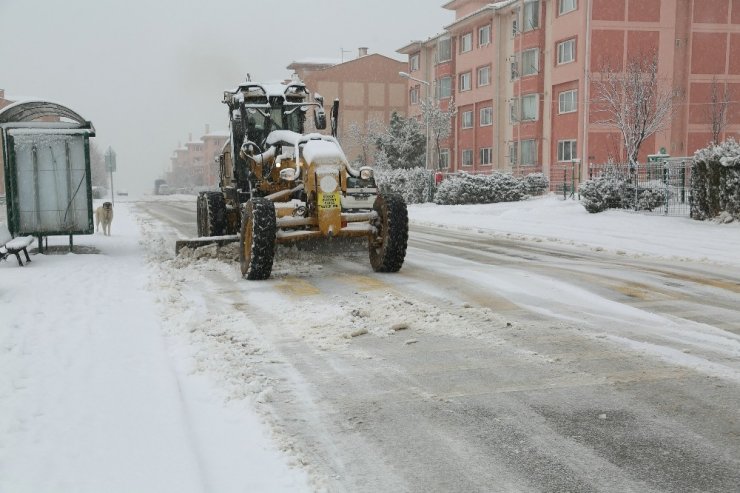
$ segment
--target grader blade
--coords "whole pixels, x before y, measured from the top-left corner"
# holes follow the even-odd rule
[[[175,245],[176,249],[176,256],[180,251],[181,249],[187,247],[193,249],[212,244],[216,244],[220,247],[230,243],[237,242],[239,241],[239,235],[225,235],[221,236],[203,237],[177,240]]]

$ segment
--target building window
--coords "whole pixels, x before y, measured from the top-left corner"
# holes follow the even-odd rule
[[[410,89],[409,97],[410,103],[410,104],[414,105],[419,104],[419,100],[420,88],[418,85]]]
[[[521,121],[533,121],[537,120],[538,116],[538,94],[531,94],[529,95],[522,96],[521,101]]]
[[[577,6],[577,0],[559,0],[559,16],[569,12],[576,10]]]
[[[492,148],[481,148],[479,151],[479,163],[482,165],[490,165],[492,162]]]
[[[448,169],[449,167],[449,149],[441,149],[439,155],[439,169]]]
[[[446,77],[442,77],[438,82],[437,87],[436,85],[437,91],[437,99],[444,99],[452,97],[452,78],[448,76]]]
[[[537,156],[536,143],[534,139],[530,139],[521,141],[521,164],[526,165],[532,165],[536,164]]]
[[[462,128],[472,128],[473,126],[473,112],[471,109],[470,111],[466,111],[462,112],[462,116],[461,121]]]
[[[472,32],[470,32],[465,34],[460,37],[460,53],[465,53],[471,51],[473,42],[473,36]]]
[[[469,149],[464,149],[462,152],[462,165],[465,166],[472,166],[473,164],[473,151]]]
[[[465,72],[467,73],[460,74],[460,80],[459,89],[462,93],[462,91],[467,91],[471,89],[471,73],[469,72]]]
[[[575,59],[575,39],[570,39],[557,44],[559,45],[557,46],[558,60],[558,64],[563,64],[573,62]]]
[[[451,38],[447,37],[439,40],[437,44],[437,59],[438,63],[445,62],[451,60]]]
[[[486,107],[480,109],[480,126],[485,126],[492,125],[492,107]]]
[[[410,57],[409,62],[409,69],[412,73],[419,70],[419,62],[420,58],[419,54],[415,54]]]
[[[568,91],[564,91],[559,93],[559,114],[568,113],[577,111],[577,90],[570,90]]]
[[[485,86],[490,84],[490,66],[486,66],[478,68],[477,75],[477,83],[478,87]]]
[[[519,8],[517,8],[513,11],[512,30],[512,37],[516,37],[521,32],[520,30],[519,17],[520,13]]]
[[[558,143],[558,161],[570,161],[577,158],[577,153],[576,140],[559,140]]]
[[[539,0],[525,0],[523,14],[523,31],[526,32],[534,29],[539,27]]]
[[[490,44],[491,38],[491,25],[486,25],[479,28],[478,33],[478,46],[481,47]]]
[[[537,48],[529,49],[522,52],[522,59],[521,76],[526,76],[536,74],[539,72],[539,65],[538,54],[539,52]]]

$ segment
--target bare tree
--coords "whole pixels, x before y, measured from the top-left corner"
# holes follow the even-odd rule
[[[640,148],[643,142],[651,136],[667,127],[673,110],[673,89],[660,84],[657,54],[648,55],[640,55],[628,59],[624,70],[617,70],[607,62],[603,64],[598,74],[592,74],[590,78],[594,88],[593,99],[595,113],[602,118],[597,120],[598,124],[616,127],[621,134],[627,159],[630,164],[636,164]]]
[[[353,121],[346,130],[345,138],[349,146],[361,150],[358,159],[363,165],[368,164],[371,156],[373,156],[377,139],[386,130],[384,124],[374,119],[370,119],[363,126]]]
[[[730,102],[728,89],[726,84],[722,83],[721,88],[715,76],[712,80],[710,91],[710,97],[709,102],[705,108],[707,119],[710,120],[713,143],[718,143],[721,135],[727,124],[727,112]]]
[[[453,99],[449,101],[447,110],[442,109],[439,102],[427,97],[421,102],[422,120],[424,124],[428,121],[430,131],[434,142],[435,150],[437,154],[437,162],[439,166],[441,156],[441,142],[450,137],[452,130],[452,118],[457,112]]]

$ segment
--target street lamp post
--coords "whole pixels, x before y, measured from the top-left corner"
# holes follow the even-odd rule
[[[431,169],[431,165],[429,157],[429,150],[430,146],[429,144],[430,136],[429,113],[429,109],[427,109],[427,114],[425,115],[426,133],[425,156],[425,165],[426,169]],[[430,83],[427,81],[412,77],[407,73],[402,71],[398,73],[400,77],[415,81],[425,85],[425,92],[426,96],[427,104],[429,104],[429,95]]]
[[[110,145],[105,154],[105,161],[107,172],[108,170],[110,174],[111,194],[111,201],[114,206],[115,202],[114,196],[113,177],[113,172],[116,171],[116,154]]]

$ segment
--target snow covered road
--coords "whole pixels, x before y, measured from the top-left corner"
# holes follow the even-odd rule
[[[622,252],[567,237],[551,241],[414,225],[406,264],[398,275],[372,274],[365,254],[326,257],[281,248],[272,279],[263,283],[240,280],[234,250],[200,251],[201,259],[170,259],[175,237],[192,235],[182,211],[194,211],[194,202],[138,204],[153,272],[149,288],[159,293],[166,331],[191,349],[195,368],[225,390],[233,401],[249,397],[274,430],[277,442],[309,470],[314,490],[347,491],[729,491],[740,482],[740,426],[736,414],[740,395],[740,269],[731,263],[680,261]],[[717,250],[737,235],[733,225],[705,238]],[[609,234],[635,247],[629,227]]]
[[[174,258],[174,239],[195,235],[193,197],[161,197],[117,205],[112,236],[77,237],[80,253],[73,255],[35,255],[30,266],[0,265],[0,491],[27,492],[88,491],[217,492],[242,491],[615,491],[731,491],[740,481],[740,377],[740,266],[736,258],[721,255],[740,241],[738,226],[611,214],[602,219],[608,234],[589,233],[595,217],[580,217],[577,208],[547,200],[471,208],[412,208],[413,225],[406,264],[398,275],[374,274],[364,252],[324,257],[316,253],[280,248],[272,280],[248,283],[239,277],[235,248],[207,248]],[[647,247],[640,249],[645,230],[655,232]],[[677,255],[655,254],[675,243]]]

